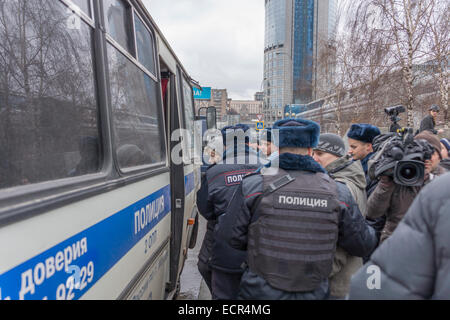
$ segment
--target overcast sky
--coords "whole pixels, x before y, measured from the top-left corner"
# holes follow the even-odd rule
[[[242,99],[253,100],[255,92],[260,91],[263,77],[264,41],[264,25],[265,19],[264,0],[143,0],[148,10],[191,77],[199,82],[201,86],[219,89],[227,89],[229,98],[236,100]]]

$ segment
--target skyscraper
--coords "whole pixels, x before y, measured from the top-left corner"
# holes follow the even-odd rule
[[[264,111],[266,120],[270,123],[282,118],[284,106],[290,104],[306,104],[318,98],[318,88],[323,88],[330,83],[323,82],[317,64],[321,51],[334,36],[336,17],[336,0],[265,0],[265,37],[264,60],[264,86],[265,100]]]

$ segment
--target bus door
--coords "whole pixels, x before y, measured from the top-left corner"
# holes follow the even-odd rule
[[[179,96],[180,101],[179,106],[183,106],[180,112],[182,121],[183,135],[183,141],[184,151],[183,155],[184,171],[185,193],[184,218],[184,224],[182,238],[182,242],[180,262],[180,271],[183,267],[182,263],[186,260],[188,249],[194,247],[196,241],[195,236],[198,217],[198,212],[196,204],[196,194],[200,187],[200,165],[194,161],[196,157],[196,147],[202,139],[196,135],[200,134],[195,132],[195,123],[194,100],[191,79],[179,68],[178,72]]]
[[[181,244],[184,221],[185,188],[184,177],[184,167],[182,162],[173,161],[172,155],[169,156],[170,166],[171,206],[171,231],[170,254],[170,273],[169,282],[167,285],[166,292],[171,292],[177,287],[178,281]],[[171,137],[173,132],[181,128],[180,108],[177,95],[176,76],[172,73],[164,74],[168,80],[166,92],[166,113],[169,123],[168,141],[170,146],[169,150],[175,150],[180,141],[172,141]]]

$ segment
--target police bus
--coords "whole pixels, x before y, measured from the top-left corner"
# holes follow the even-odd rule
[[[31,299],[170,299],[176,296],[181,272],[189,248],[195,246],[197,212],[195,201],[200,182],[200,166],[193,163],[191,150],[194,133],[194,104],[192,88],[193,82],[140,0],[0,0],[0,300]],[[183,161],[172,161],[172,156],[181,157]]]

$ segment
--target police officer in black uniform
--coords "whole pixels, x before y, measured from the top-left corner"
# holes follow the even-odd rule
[[[236,190],[245,175],[254,172],[257,168],[262,166],[256,151],[249,147],[249,129],[247,125],[239,124],[235,126],[229,126],[222,129],[222,134],[225,150],[223,157],[221,161],[209,167],[202,182],[202,186],[197,195],[197,204],[200,212],[208,221],[206,234],[199,255],[199,269],[211,291],[213,299],[236,299],[239,287],[240,279],[243,272],[241,266],[245,258],[245,252],[232,248],[225,239],[227,235],[220,217],[225,213]]]
[[[232,201],[228,212],[235,212],[236,217],[230,243],[236,249],[247,250],[247,268],[242,277],[239,295],[239,299],[266,299],[270,300],[285,299],[327,299],[329,294],[328,278],[332,269],[332,264],[337,244],[353,256],[362,256],[373,250],[376,244],[375,231],[367,225],[348,189],[344,184],[338,184],[331,179],[323,168],[311,157],[313,149],[319,142],[320,126],[313,121],[300,119],[285,119],[275,123],[273,130],[279,130],[279,168],[271,168],[245,177]]]

